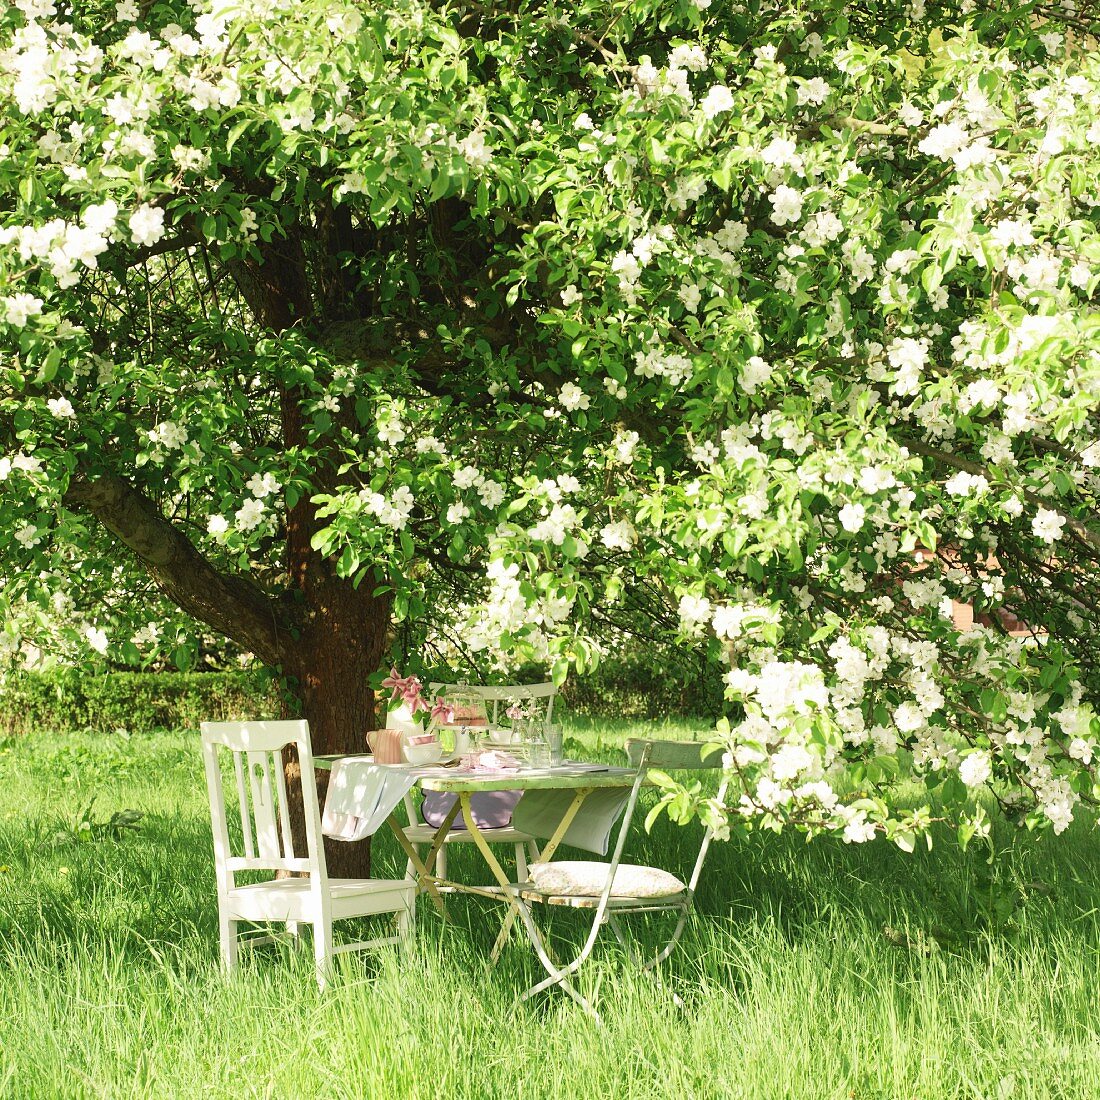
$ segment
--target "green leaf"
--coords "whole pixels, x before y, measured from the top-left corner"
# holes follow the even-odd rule
[[[48,353],[45,358],[39,372],[39,377],[42,383],[48,383],[52,381],[56,375],[61,361],[62,352],[60,347],[54,346]]]
[[[249,118],[236,123],[229,131],[226,142],[226,153],[231,153],[233,148],[237,142],[253,123],[253,119]]]

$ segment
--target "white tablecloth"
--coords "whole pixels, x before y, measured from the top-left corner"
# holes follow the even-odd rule
[[[375,764],[371,758],[351,757],[335,761],[332,768],[322,818],[322,831],[326,836],[345,841],[361,840],[372,835],[391,815],[421,775],[438,769],[416,768]]]

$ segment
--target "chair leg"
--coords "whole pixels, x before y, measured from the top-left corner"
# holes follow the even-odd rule
[[[407,859],[405,877],[406,881],[417,881],[417,872],[411,859]],[[421,855],[420,845],[413,845],[413,848],[416,852],[419,858]]]
[[[533,839],[527,843],[528,851],[528,859],[529,863],[539,862],[541,858],[540,850],[537,844]]]
[[[238,962],[238,947],[237,922],[220,913],[219,918],[220,950],[223,966],[229,973],[234,970]]]
[[[448,879],[447,862],[447,849],[445,843],[439,850],[437,854],[435,872],[438,877],[444,879]]]
[[[406,904],[399,910],[397,918],[397,934],[406,944],[410,942],[415,924],[416,890],[410,890],[406,897]]]
[[[596,936],[591,935],[579,955],[570,963],[564,966],[557,965],[551,957],[548,946],[540,932],[526,903],[520,900],[517,905],[522,924],[527,932],[539,960],[549,975],[523,993],[518,999],[519,1004],[554,985],[558,985],[593,1019],[602,1024],[598,1011],[568,980],[583,964],[591,952]]]
[[[334,944],[331,920],[318,920],[313,923],[315,961],[319,988],[323,993],[330,979],[333,955],[333,948]]]
[[[524,883],[528,881],[528,869],[526,857],[525,846],[523,842],[515,843],[515,855],[516,863],[517,883]]]
[[[645,975],[652,980],[668,994],[678,1009],[685,1010],[685,1005],[681,997],[667,985],[657,968],[671,953],[679,938],[686,920],[686,912],[681,916],[673,937],[663,950],[651,959],[646,960],[626,932],[619,919],[613,915],[609,915],[609,923],[619,943],[635,966]]]

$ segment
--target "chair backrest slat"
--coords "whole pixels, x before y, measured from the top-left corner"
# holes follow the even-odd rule
[[[328,878],[320,835],[320,815],[308,726],[305,721],[272,721],[249,723],[202,723],[202,740],[210,797],[219,890],[233,889],[233,874],[240,870],[309,871],[320,890]],[[294,744],[301,767],[305,823],[306,853],[303,859],[295,857],[282,750]],[[219,755],[226,750],[232,754],[243,837],[243,857],[234,853],[227,826],[227,811]]]
[[[250,804],[244,773],[244,766],[242,754],[234,752],[233,757],[237,786],[239,810],[241,819],[245,855],[251,858],[255,858],[256,852],[253,834]]]
[[[281,754],[273,754],[273,767],[280,810],[280,818],[284,857],[294,859],[294,850],[290,820],[289,803],[285,779],[285,771],[282,765]]]
[[[723,753],[720,747],[711,742],[691,742],[637,739],[631,739],[626,742],[626,752],[633,766],[640,766],[644,757],[647,766],[673,770],[721,769],[723,765]]]
[[[252,797],[252,812],[255,823],[257,847],[262,858],[281,859],[283,855],[279,837],[277,808],[275,804],[269,752],[247,752],[246,757]]]

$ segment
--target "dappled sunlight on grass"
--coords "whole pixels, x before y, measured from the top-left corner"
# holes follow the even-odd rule
[[[124,743],[88,736],[8,741],[0,759],[0,1096],[154,1096],[624,1097],[1011,1097],[1100,1095],[1100,1029],[1094,1008],[1100,925],[1094,876],[1100,840],[1084,820],[1063,837],[1029,838],[1004,825],[995,837],[1002,856],[991,869],[979,849],[963,855],[946,836],[931,852],[763,835],[716,845],[698,894],[697,915],[664,975],[686,1004],[683,1013],[607,945],[579,982],[599,1003],[606,1027],[599,1030],[563,996],[516,1007],[513,1000],[537,974],[525,942],[515,937],[493,971],[485,964],[500,918],[479,900],[453,898],[447,925],[423,902],[413,947],[339,959],[339,978],[323,997],[316,991],[310,955],[277,944],[249,951],[241,972],[228,981],[219,972],[209,821],[195,735],[154,734]],[[633,836],[627,858],[687,874],[697,850],[699,827],[680,828],[663,819]],[[574,724],[567,732],[586,753],[613,758],[627,735],[650,732],[625,723]],[[564,954],[584,934],[585,914],[556,910],[550,916],[554,942]],[[404,859],[388,834],[375,844],[376,875],[403,874]],[[450,859],[456,876],[485,879],[476,853],[460,845]],[[655,944],[661,931],[654,920],[638,925],[643,942]],[[707,732],[704,726],[668,726],[668,736]]]

